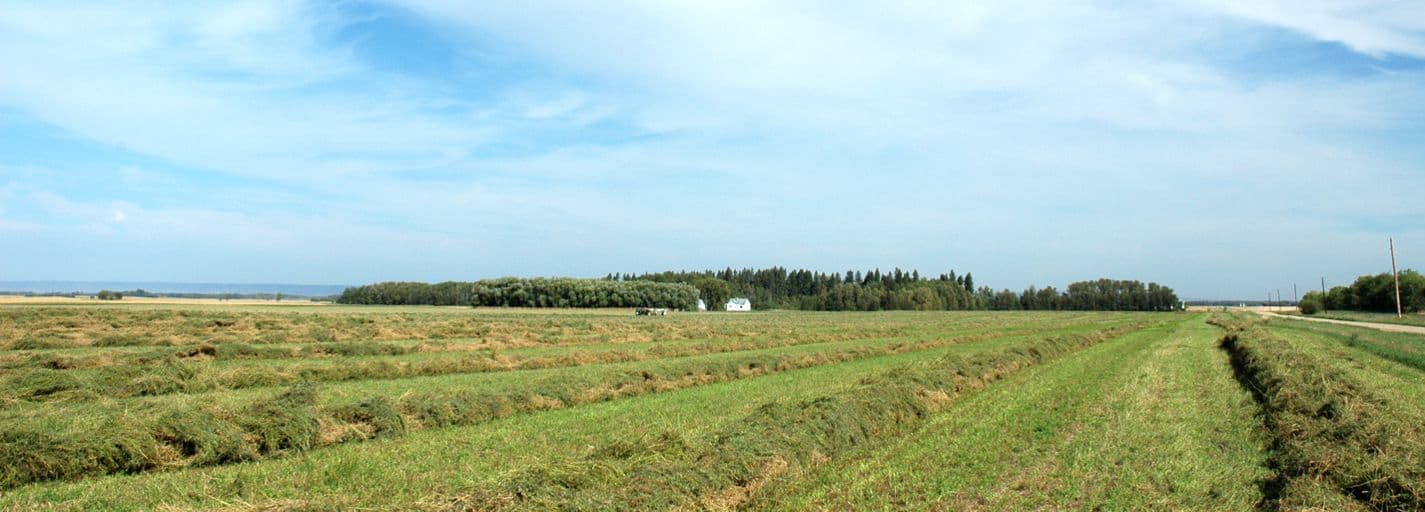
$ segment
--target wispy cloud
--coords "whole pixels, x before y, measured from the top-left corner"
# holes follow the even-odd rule
[[[373,4],[300,2],[193,3],[163,9],[121,4],[15,3],[0,16],[0,58],[9,64],[0,92],[0,135],[13,135],[1,158],[0,225],[20,247],[80,247],[91,236],[127,250],[104,265],[70,256],[9,256],[4,268],[31,278],[174,279],[159,273],[199,257],[231,263],[185,269],[199,280],[364,281],[391,278],[438,279],[513,274],[577,274],[731,265],[792,265],[826,269],[881,265],[970,269],[991,285],[1017,287],[1111,274],[1168,281],[1192,296],[1252,295],[1268,281],[1370,271],[1379,225],[1398,231],[1403,245],[1425,245],[1421,225],[1425,151],[1417,147],[1425,122],[1425,15],[1411,2],[1173,3],[901,2],[865,7],[804,2],[550,2],[508,7],[432,0],[395,0]],[[168,256],[145,256],[144,244],[168,248]]]
[[[1209,5],[1251,20],[1277,25],[1290,29],[1300,31],[1322,40],[1342,43],[1355,50],[1375,56],[1397,54],[1420,58],[1425,56],[1425,6],[1418,2],[1397,0],[1377,0],[1355,1],[1321,0],[1292,1],[1268,0],[1253,2],[1239,2],[1210,0]]]

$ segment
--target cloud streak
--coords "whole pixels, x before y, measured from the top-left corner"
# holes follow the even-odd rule
[[[1375,271],[1373,240],[1388,228],[1404,246],[1425,246],[1422,151],[1415,144],[1425,127],[1425,33],[1418,7],[1405,2],[1250,4],[1197,1],[1172,4],[900,2],[865,8],[808,3],[547,2],[517,7],[424,0],[367,4],[272,2],[193,4],[161,11],[134,5],[17,4],[0,17],[0,56],[16,70],[0,82],[0,130],[26,142],[3,147],[0,225],[24,248],[77,247],[98,236],[127,255],[100,266],[85,258],[5,256],[6,279],[170,279],[142,246],[166,246],[171,263],[204,258],[228,263],[185,270],[197,281],[360,282],[393,278],[433,280],[515,274],[601,275],[606,272],[753,265],[803,266],[827,270],[872,266],[970,270],[990,285],[1016,287],[1106,276],[1163,280],[1194,297],[1251,297],[1272,283]]]

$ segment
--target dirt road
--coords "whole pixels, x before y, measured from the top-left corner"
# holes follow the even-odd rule
[[[1425,327],[1382,323],[1350,321],[1331,319],[1306,317],[1298,315],[1283,315],[1266,311],[1257,310],[1256,312],[1265,316],[1273,318],[1285,318],[1306,321],[1330,323],[1370,328],[1388,332],[1408,333],[1425,335]]]

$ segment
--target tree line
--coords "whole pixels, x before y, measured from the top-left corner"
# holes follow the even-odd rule
[[[502,278],[474,282],[472,304],[476,306],[585,308],[606,307],[656,307],[686,309],[695,309],[698,298],[698,289],[686,284],[630,281],[622,282],[592,279],[556,278]]]
[[[1323,295],[1319,290],[1306,293],[1299,302],[1300,310],[1306,314],[1315,314],[1324,310],[1345,310],[1395,313],[1396,309],[1396,294],[1394,277],[1389,272],[1380,274],[1359,276],[1350,286],[1335,286]],[[1425,310],[1425,276],[1412,269],[1407,269],[1399,272],[1401,309],[1406,312],[1417,312]]]
[[[843,273],[825,273],[802,269],[789,270],[780,266],[762,269],[726,269],[719,271],[672,271],[644,274],[609,274],[604,280],[615,282],[646,281],[689,284],[697,289],[710,308],[716,308],[735,296],[748,298],[757,309],[791,309],[832,311],[853,310],[949,310],[978,309],[974,295],[974,279],[972,275],[943,274],[933,279],[924,277],[917,271],[906,272],[898,268],[886,273],[878,269],[863,272],[852,270]]]
[[[466,306],[471,305],[474,282],[447,281],[433,284],[420,282],[396,282],[392,281],[346,288],[337,298],[337,302],[343,304],[376,305],[413,305]]]
[[[518,306],[523,307],[662,307],[693,309],[700,298],[713,310],[735,297],[750,298],[755,309],[781,309],[839,311],[921,310],[926,311],[973,310],[1077,310],[1172,311],[1181,305],[1172,289],[1155,283],[1105,279],[1072,283],[1064,292],[1052,287],[1032,287],[1017,293],[1006,289],[998,291],[977,284],[971,273],[958,274],[954,270],[931,277],[914,270],[823,272],[775,267],[693,271],[672,271],[643,274],[609,274],[601,279],[545,278],[507,278],[468,282],[447,281],[442,283],[386,282],[347,288],[337,300],[342,304]]]
[[[987,286],[976,286],[972,273],[958,274],[952,271],[932,277],[896,268],[888,272],[849,270],[844,273],[827,273],[771,267],[772,268],[691,272],[675,271],[645,274],[608,274],[605,281],[633,281],[678,282],[693,285],[712,308],[732,297],[748,297],[758,309],[790,309],[836,311],[919,310],[1070,310],[1169,311],[1178,309],[1181,303],[1172,289],[1163,285],[1132,280],[1103,279],[1073,283],[1063,293],[1053,287],[1041,288],[1031,287],[1019,293],[1008,290],[995,291]]]
[[[618,282],[596,279],[556,278],[500,278],[470,282],[450,281],[432,284],[416,282],[385,282],[346,288],[336,301],[343,304],[420,305],[454,305],[465,306],[587,308],[610,307],[659,307],[685,309],[695,309],[698,298],[698,289],[686,284],[646,282]]]

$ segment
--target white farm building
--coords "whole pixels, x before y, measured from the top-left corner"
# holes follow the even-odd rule
[[[726,303],[725,308],[726,311],[751,311],[751,304],[749,299],[745,298],[732,298]]]

